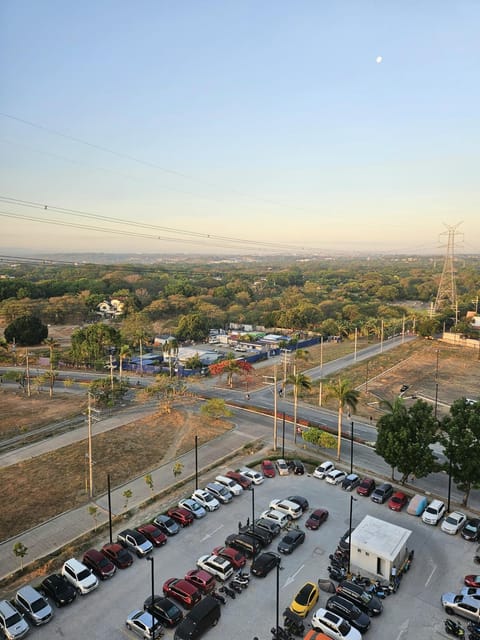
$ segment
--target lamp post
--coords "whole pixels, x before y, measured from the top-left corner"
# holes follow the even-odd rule
[[[109,526],[109,541],[111,545],[113,541],[112,534],[112,521],[111,500],[111,493],[110,474],[107,474],[107,480],[108,500],[108,504]]]
[[[437,415],[438,395],[438,380],[439,358],[439,349],[437,349],[436,352],[436,361],[435,382],[435,397],[434,416],[435,420],[437,419]]]
[[[255,523],[255,487],[253,483],[252,483],[251,487],[252,501],[252,527],[254,527]],[[252,563],[255,559],[255,548],[253,548],[252,559]]]
[[[280,562],[278,562],[276,566],[276,624],[275,628],[277,632],[277,636],[278,635],[279,623],[279,578],[280,566]]]
[[[348,556],[348,560],[347,573],[350,574],[351,564],[351,542],[352,526],[352,522],[353,502],[357,500],[351,494],[350,499],[349,522],[349,541]]]
[[[283,412],[282,431],[282,459],[286,458],[285,457],[285,412]]]
[[[198,437],[199,436],[195,435],[195,490],[199,489],[198,488]]]
[[[350,446],[350,474],[354,473],[353,472],[353,457],[354,437],[354,423],[352,420],[351,425],[351,439]]]
[[[450,510],[451,490],[452,469],[452,462],[451,457],[449,457],[449,461],[448,480],[448,487],[447,508],[447,512],[451,511]]]
[[[154,557],[150,555],[146,556],[147,561],[151,562],[151,607],[153,607],[154,601],[154,596],[155,592],[154,585]],[[152,613],[152,640],[155,640],[155,619],[153,615]]]

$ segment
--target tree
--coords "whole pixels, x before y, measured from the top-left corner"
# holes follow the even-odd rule
[[[121,335],[125,343],[134,346],[138,346],[140,353],[140,358],[142,358],[143,346],[151,342],[153,337],[153,330],[152,325],[146,314],[142,313],[131,313],[125,319],[122,324]],[[141,364],[141,374],[143,374],[142,363]]]
[[[185,367],[188,369],[197,370],[202,368],[202,362],[198,353],[195,354],[195,355],[187,359],[185,363]]]
[[[91,504],[88,508],[88,512],[91,517],[92,515],[92,517],[94,521],[94,529],[96,532],[98,521],[97,522],[98,513],[98,507]]]
[[[153,493],[154,488],[154,484],[152,475],[150,474],[146,474],[148,475],[145,475],[144,479],[147,485]]]
[[[327,384],[327,397],[332,397],[338,402],[338,417],[337,436],[338,440],[337,445],[337,457],[338,461],[340,458],[342,431],[343,408],[348,407],[353,413],[356,409],[360,392],[351,386],[350,380],[339,378],[338,379]]]
[[[22,571],[23,569],[23,564],[25,555],[26,556],[28,552],[28,548],[21,542],[16,542],[13,547],[13,552],[16,557],[20,558],[21,568]]]
[[[480,470],[478,464],[480,453],[480,403],[470,404],[465,398],[461,398],[451,405],[449,414],[444,418],[441,424],[442,434],[439,440],[445,449],[445,454],[448,460],[444,468],[451,476],[457,487],[464,492],[462,503],[466,507],[472,489],[480,488]]]
[[[53,390],[54,384],[56,377],[57,372],[54,371],[54,349],[60,346],[58,342],[53,338],[45,338],[44,343],[49,347],[49,374],[48,376],[50,397],[53,397]]]
[[[128,385],[121,381],[117,378],[113,376],[113,380],[109,378],[103,378],[92,381],[89,385],[88,390],[99,406],[112,406],[117,402],[121,401],[128,391]]]
[[[176,461],[173,466],[173,474],[175,478],[182,473],[184,466],[182,462]]]
[[[316,427],[311,427],[302,431],[302,438],[304,441],[318,446],[324,448],[332,449],[336,447],[336,440],[335,436],[324,430]]]
[[[394,480],[394,471],[396,467],[402,475],[400,482],[404,485],[409,475],[414,474],[417,478],[424,477],[436,469],[436,462],[435,457],[430,447],[437,439],[437,424],[433,416],[432,407],[420,399],[407,410],[402,399],[398,398],[390,406],[391,410],[377,421],[377,428],[378,432],[375,450],[392,468],[392,480]]]
[[[128,345],[123,344],[120,348],[119,355],[119,372],[120,380],[122,379],[123,373],[123,364],[125,359],[131,357],[131,350],[129,345]]]
[[[236,360],[233,355],[233,354],[225,360],[221,362],[210,365],[209,370],[211,375],[220,375],[227,374],[227,384],[231,389],[233,386],[233,378],[234,374],[244,373],[247,374],[254,370],[251,364],[244,360]]]
[[[168,339],[163,345],[163,353],[168,355],[169,374],[171,378],[173,374],[174,363],[178,355],[179,347],[178,343],[176,339]]]
[[[125,499],[124,508],[125,509],[127,508],[129,499],[133,496],[133,494],[132,490],[128,489],[127,489],[123,492],[122,496],[123,495]]]
[[[112,326],[101,323],[97,323],[80,329],[76,330],[72,333],[70,354],[75,364],[91,365],[99,366],[103,368],[106,355],[112,347],[120,348],[120,332]]]
[[[5,339],[10,343],[14,342],[18,345],[25,346],[37,345],[47,338],[48,334],[48,328],[38,317],[31,315],[24,315],[12,321],[6,328],[4,332]]]
[[[223,417],[230,417],[233,415],[231,410],[226,406],[225,400],[218,398],[213,398],[206,401],[202,406],[200,410],[201,414],[211,418],[217,420]]]
[[[294,373],[289,375],[286,381],[293,385],[294,401],[294,422],[293,426],[294,430],[294,441],[296,444],[297,430],[297,415],[298,397],[300,393],[304,390],[311,390],[311,379],[303,373],[297,373],[294,369]]]
[[[203,341],[208,335],[210,327],[207,318],[201,314],[197,313],[192,313],[181,316],[179,322],[176,334],[177,339],[180,341],[192,340],[195,342]]]

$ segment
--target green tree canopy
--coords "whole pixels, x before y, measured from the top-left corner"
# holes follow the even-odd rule
[[[17,318],[10,323],[6,328],[4,333],[6,341],[13,344],[14,340],[16,344],[23,346],[29,346],[39,344],[47,338],[48,334],[48,328],[38,317],[31,315],[25,315]]]
[[[214,419],[217,420],[223,417],[229,417],[233,415],[231,410],[227,406],[224,399],[218,398],[211,398],[205,402],[202,406],[200,410],[201,414]]]
[[[441,425],[442,433],[440,440],[445,449],[445,454],[449,461],[445,466],[445,470],[449,472],[458,488],[464,492],[462,504],[466,506],[468,501],[471,489],[480,489],[480,468],[478,462],[480,458],[480,406],[478,402],[474,404],[468,402],[464,397],[453,403],[450,408],[450,412],[443,420]]]
[[[113,327],[102,323],[97,323],[77,330],[72,333],[70,354],[73,361],[77,364],[101,364],[104,360],[111,347],[119,348],[121,343],[121,339],[119,331]]]
[[[180,318],[176,334],[177,339],[181,341],[189,340],[198,341],[204,340],[208,335],[210,327],[207,318],[201,314],[197,313],[189,313],[191,314],[184,315]]]

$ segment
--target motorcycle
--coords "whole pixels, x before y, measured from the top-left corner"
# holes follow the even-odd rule
[[[215,590],[214,590],[210,592],[210,595],[219,601],[221,604],[225,605],[226,603],[226,598]]]
[[[465,637],[465,632],[462,626],[458,623],[451,619],[446,619],[444,623],[445,627],[445,631],[450,635],[461,638]]]
[[[472,622],[468,623],[467,628],[469,632],[469,640],[480,640],[480,624],[478,623],[477,623]]]
[[[346,570],[342,568],[329,566],[327,569],[329,574],[329,577],[333,580],[337,582],[341,582],[342,581],[346,578]]]
[[[236,598],[236,595],[234,590],[229,588],[227,585],[224,585],[218,590],[224,593],[231,598],[234,599]]]

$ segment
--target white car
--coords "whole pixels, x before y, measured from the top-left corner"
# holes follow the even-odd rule
[[[265,519],[278,525],[283,528],[288,524],[289,520],[287,516],[283,513],[274,509],[268,509],[261,513],[260,518]]]
[[[252,481],[253,484],[258,485],[262,484],[264,482],[264,478],[263,474],[252,469],[248,468],[244,468],[240,469],[241,476],[242,475]]]
[[[312,618],[311,624],[313,629],[324,633],[334,640],[362,640],[362,636],[360,632],[349,624],[346,620],[332,612],[325,610],[327,609],[320,608],[315,613]]]
[[[290,519],[296,519],[300,518],[303,513],[301,507],[297,504],[287,499],[282,500],[278,499],[273,499],[269,504],[270,509],[279,511],[283,513]]]
[[[447,516],[443,521],[441,526],[441,530],[449,534],[453,535],[457,534],[459,530],[463,527],[467,519],[466,515],[463,513],[458,511],[454,511]]]
[[[235,496],[239,496],[243,493],[243,489],[241,485],[231,478],[221,475],[215,477],[215,481],[225,486],[227,490]]]
[[[71,559],[67,560],[62,567],[61,573],[75,588],[80,595],[85,595],[98,587],[99,581],[95,575],[93,575],[89,568],[79,561],[72,557]]]
[[[287,477],[289,474],[289,469],[287,464],[285,460],[283,459],[278,459],[276,462],[277,471],[280,476],[286,475]]]
[[[192,499],[199,503],[204,509],[211,512],[217,510],[220,506],[219,501],[210,493],[202,489],[196,489],[192,495]]]
[[[325,461],[315,469],[312,475],[317,478],[322,479],[324,479],[326,475],[330,472],[335,469],[335,464],[331,461]]]
[[[204,507],[194,498],[187,498],[179,500],[178,505],[180,507],[189,510],[196,519],[204,517],[206,515],[206,511]]]
[[[336,485],[340,484],[346,477],[346,473],[340,470],[336,469],[334,469],[327,474],[325,479],[327,483],[331,484]]]
[[[227,559],[220,556],[206,554],[208,555],[202,555],[197,561],[197,566],[202,569],[215,576],[223,582],[233,575],[234,571],[233,566]]]

